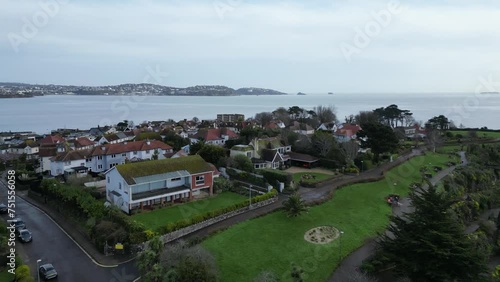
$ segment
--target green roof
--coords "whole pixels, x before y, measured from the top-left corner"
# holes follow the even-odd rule
[[[232,147],[231,150],[240,151],[252,151],[253,149],[253,147],[249,145],[236,145]]]
[[[130,163],[116,166],[116,168],[121,175],[129,185],[135,184],[134,178],[142,177],[178,171],[185,170],[192,174],[204,172],[212,171],[212,167],[198,155],[193,155],[184,157],[169,159],[145,161],[143,162]]]
[[[260,149],[265,148],[272,149],[276,149],[282,147],[283,147],[280,140],[277,138],[268,138],[264,139],[261,139],[257,140],[259,148]]]

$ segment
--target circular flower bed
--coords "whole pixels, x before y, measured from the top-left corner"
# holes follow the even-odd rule
[[[340,231],[336,228],[332,226],[320,226],[309,230],[305,232],[304,239],[307,241],[311,243],[318,244],[326,244],[338,238],[340,234]]]

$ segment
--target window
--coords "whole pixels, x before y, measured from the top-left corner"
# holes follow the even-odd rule
[[[86,162],[91,162],[91,161],[90,157],[89,159],[86,159]]]
[[[110,177],[108,175],[107,179],[107,183],[110,183]]]
[[[146,154],[149,154],[150,152],[150,150],[146,150]]]
[[[85,163],[80,163],[80,166],[85,166]]]
[[[133,154],[136,155],[137,155],[137,151],[134,151]]]
[[[71,165],[71,161],[67,161],[63,163],[66,165]]]
[[[102,160],[102,156],[98,156],[97,158],[98,160]]]
[[[98,169],[102,169],[102,165],[98,165]]]
[[[117,156],[114,154],[113,153],[111,157],[114,158]]]
[[[172,178],[171,181],[177,181],[181,180],[180,176],[179,178]]]
[[[122,153],[122,157],[126,157],[126,153]]]
[[[120,181],[119,186],[120,191],[122,189],[122,185]]]
[[[195,183],[196,185],[200,185],[204,184],[205,180],[204,182],[204,176],[196,176],[195,181]]]

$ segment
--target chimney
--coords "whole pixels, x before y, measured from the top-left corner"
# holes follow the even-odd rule
[[[147,138],[146,144],[149,145],[151,144],[150,140],[148,139]]]
[[[106,150],[106,147],[105,146],[101,146],[101,150],[104,151]]]

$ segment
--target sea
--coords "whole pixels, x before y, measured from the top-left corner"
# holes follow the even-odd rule
[[[244,114],[246,119],[260,112],[269,112],[281,107],[297,106],[310,110],[319,105],[334,107],[338,120],[342,123],[347,116],[395,104],[401,109],[410,110],[417,121],[424,122],[436,115],[444,115],[453,121],[456,126],[462,125],[466,127],[486,127],[490,129],[500,129],[500,94],[458,93],[337,93],[332,95],[324,94],[291,95],[225,96],[92,96],[58,95],[39,96],[31,98],[8,98],[0,99],[0,132],[13,131],[33,131],[40,134],[50,133],[51,130],[62,128],[75,129],[88,129],[92,127],[115,124],[124,120],[131,120],[136,124],[146,121],[191,119],[195,116],[201,120],[215,119],[217,114],[226,114],[235,113]]]

